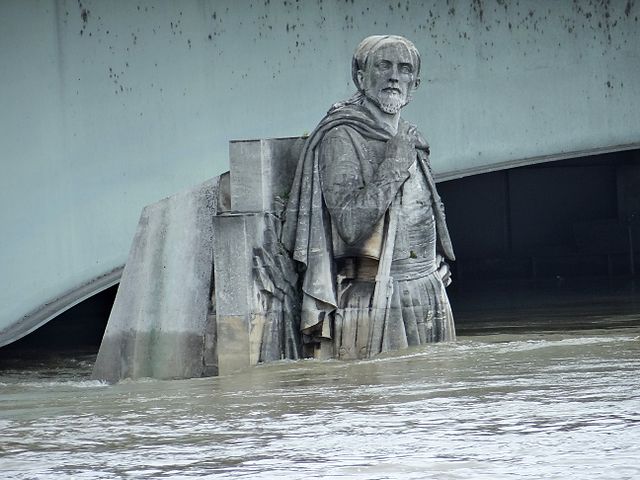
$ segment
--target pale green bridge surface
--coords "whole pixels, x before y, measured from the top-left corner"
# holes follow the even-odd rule
[[[419,126],[431,144],[434,169],[442,180],[533,163],[640,147],[640,3],[623,0],[607,2],[507,1],[404,1],[397,2],[340,1],[212,1],[153,2],[8,0],[0,3],[0,256],[0,346],[20,338],[77,302],[117,282],[143,206],[200,183],[228,169],[228,143],[230,139],[299,136],[312,129],[332,102],[351,96],[350,62],[353,49],[365,35],[394,32],[412,39],[423,55],[423,84],[404,116]]]

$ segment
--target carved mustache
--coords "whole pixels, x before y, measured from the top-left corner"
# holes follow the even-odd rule
[[[402,93],[400,89],[395,87],[387,87],[382,89],[382,92],[389,93],[395,93],[400,94]]]

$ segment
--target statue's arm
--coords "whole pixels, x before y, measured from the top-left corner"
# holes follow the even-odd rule
[[[359,159],[355,147],[349,137],[335,132],[329,132],[322,141],[319,154],[320,175],[325,203],[342,239],[348,244],[353,244],[368,235],[385,212],[401,187],[410,175],[405,161],[398,161],[398,149],[387,149],[387,153],[370,180],[365,184]]]

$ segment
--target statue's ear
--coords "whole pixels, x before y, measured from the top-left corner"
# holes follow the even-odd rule
[[[422,78],[418,77],[414,80],[414,90],[417,90],[421,83],[421,79]]]
[[[357,86],[360,91],[364,91],[364,72],[361,70],[357,70],[356,74],[357,82]]]

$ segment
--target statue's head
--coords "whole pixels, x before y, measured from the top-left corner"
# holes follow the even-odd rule
[[[420,85],[420,55],[414,44],[403,36],[389,35],[375,35],[366,38],[360,43],[355,52],[352,61],[352,77],[359,91],[376,105],[385,113],[394,114],[411,101],[413,91]]]

